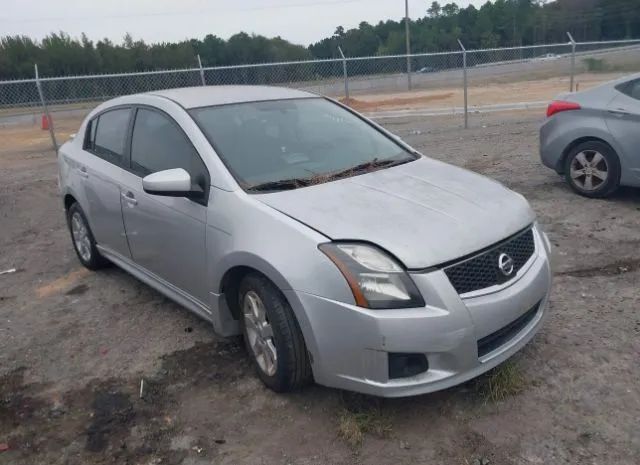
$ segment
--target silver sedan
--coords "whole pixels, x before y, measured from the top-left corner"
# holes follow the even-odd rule
[[[71,236],[80,262],[92,270],[112,262],[208,321],[220,336],[243,335],[258,375],[268,387],[281,392],[297,388],[312,380],[324,385],[383,396],[406,396],[434,391],[458,384],[491,369],[521,349],[543,325],[550,288],[549,244],[525,198],[494,181],[426,157],[374,123],[334,101],[305,92],[269,87],[200,87],[121,97],[98,106],[84,121],[76,137],[61,148],[59,155],[60,185]]]
[[[540,147],[542,162],[548,167],[563,175],[573,190],[582,195],[589,197],[608,197],[621,185],[640,187],[640,74],[603,84],[587,91],[561,95],[548,106],[547,119],[540,129]]]

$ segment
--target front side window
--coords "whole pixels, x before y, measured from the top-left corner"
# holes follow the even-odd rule
[[[160,171],[177,168],[183,168],[191,175],[193,186],[200,186],[204,191],[207,183],[206,175],[207,171],[204,163],[193,146],[182,131],[164,114],[142,108],[137,111],[133,129],[131,152],[131,169],[142,177]]]
[[[90,122],[89,131],[86,143],[86,148],[101,157],[118,164],[123,160],[125,149],[125,144],[129,122],[130,114],[130,109],[118,109],[105,112]]]
[[[371,170],[415,160],[417,156],[411,153],[363,120],[337,105],[323,98],[306,98],[215,106],[194,109],[190,112],[235,178],[248,191],[260,191],[292,189],[352,176]]]

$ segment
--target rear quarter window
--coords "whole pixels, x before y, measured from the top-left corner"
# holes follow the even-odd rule
[[[110,110],[102,114],[90,121],[85,138],[85,149],[106,160],[116,164],[121,164],[124,157],[126,140],[131,112],[130,108],[122,109]]]
[[[84,145],[85,150],[93,150],[95,142],[95,136],[98,120],[94,119],[88,123]]]

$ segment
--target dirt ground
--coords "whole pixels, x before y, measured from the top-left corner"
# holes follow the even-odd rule
[[[468,92],[468,101],[470,106],[480,106],[526,102],[544,102],[549,101],[559,94],[569,90],[569,76],[511,82],[502,82],[486,83],[481,86],[474,86],[472,80]],[[359,111],[370,112],[404,109],[428,109],[461,107],[464,103],[464,96],[462,86],[458,85],[453,87],[427,90],[418,90],[410,92],[386,93],[380,93],[368,95],[361,95],[343,101]],[[621,77],[622,73],[607,73],[591,74],[585,73],[576,76],[575,83],[578,90],[585,90],[600,84]]]
[[[409,399],[377,400],[313,385],[295,394],[277,395],[264,388],[252,371],[243,348],[237,342],[217,339],[207,324],[117,268],[94,273],[82,269],[73,252],[57,192],[56,163],[45,132],[27,127],[0,128],[0,271],[16,267],[17,272],[0,275],[0,464],[54,465],[59,464],[461,464],[636,464],[640,455],[640,367],[640,324],[638,283],[640,275],[640,191],[626,189],[610,200],[587,200],[573,194],[558,176],[540,165],[537,153],[537,132],[541,112],[474,115],[471,130],[460,129],[460,118],[396,119],[381,122],[427,155],[491,176],[528,197],[554,243],[556,275],[547,323],[531,344],[515,357],[511,369],[518,373],[517,386],[499,401],[484,394],[488,377],[442,392]],[[364,436],[361,444],[345,441],[345,430],[355,423]],[[73,132],[76,121],[60,122],[60,132]]]

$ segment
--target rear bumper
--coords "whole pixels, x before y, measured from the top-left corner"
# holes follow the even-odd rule
[[[556,115],[555,117],[549,118],[543,123],[540,129],[540,157],[543,165],[554,170],[560,174],[564,171],[563,163],[563,158],[565,150],[573,141],[572,136],[564,132],[559,129],[559,121],[564,115]]]
[[[460,296],[454,290],[443,271],[411,275],[428,303],[424,308],[393,310],[368,310],[316,296],[294,291],[286,291],[287,296],[297,314],[300,310],[305,316],[302,327],[311,356],[315,380],[320,384],[385,397],[396,397],[423,394],[454,386],[477,376],[503,362],[529,342],[542,325],[545,318],[551,280],[547,245],[540,232],[535,231],[536,251],[527,264],[514,279],[502,286]],[[407,378],[389,379],[388,353],[407,353],[424,354],[428,360],[429,370]],[[522,317],[529,311],[532,316],[504,337],[484,355],[479,356],[478,343]]]

